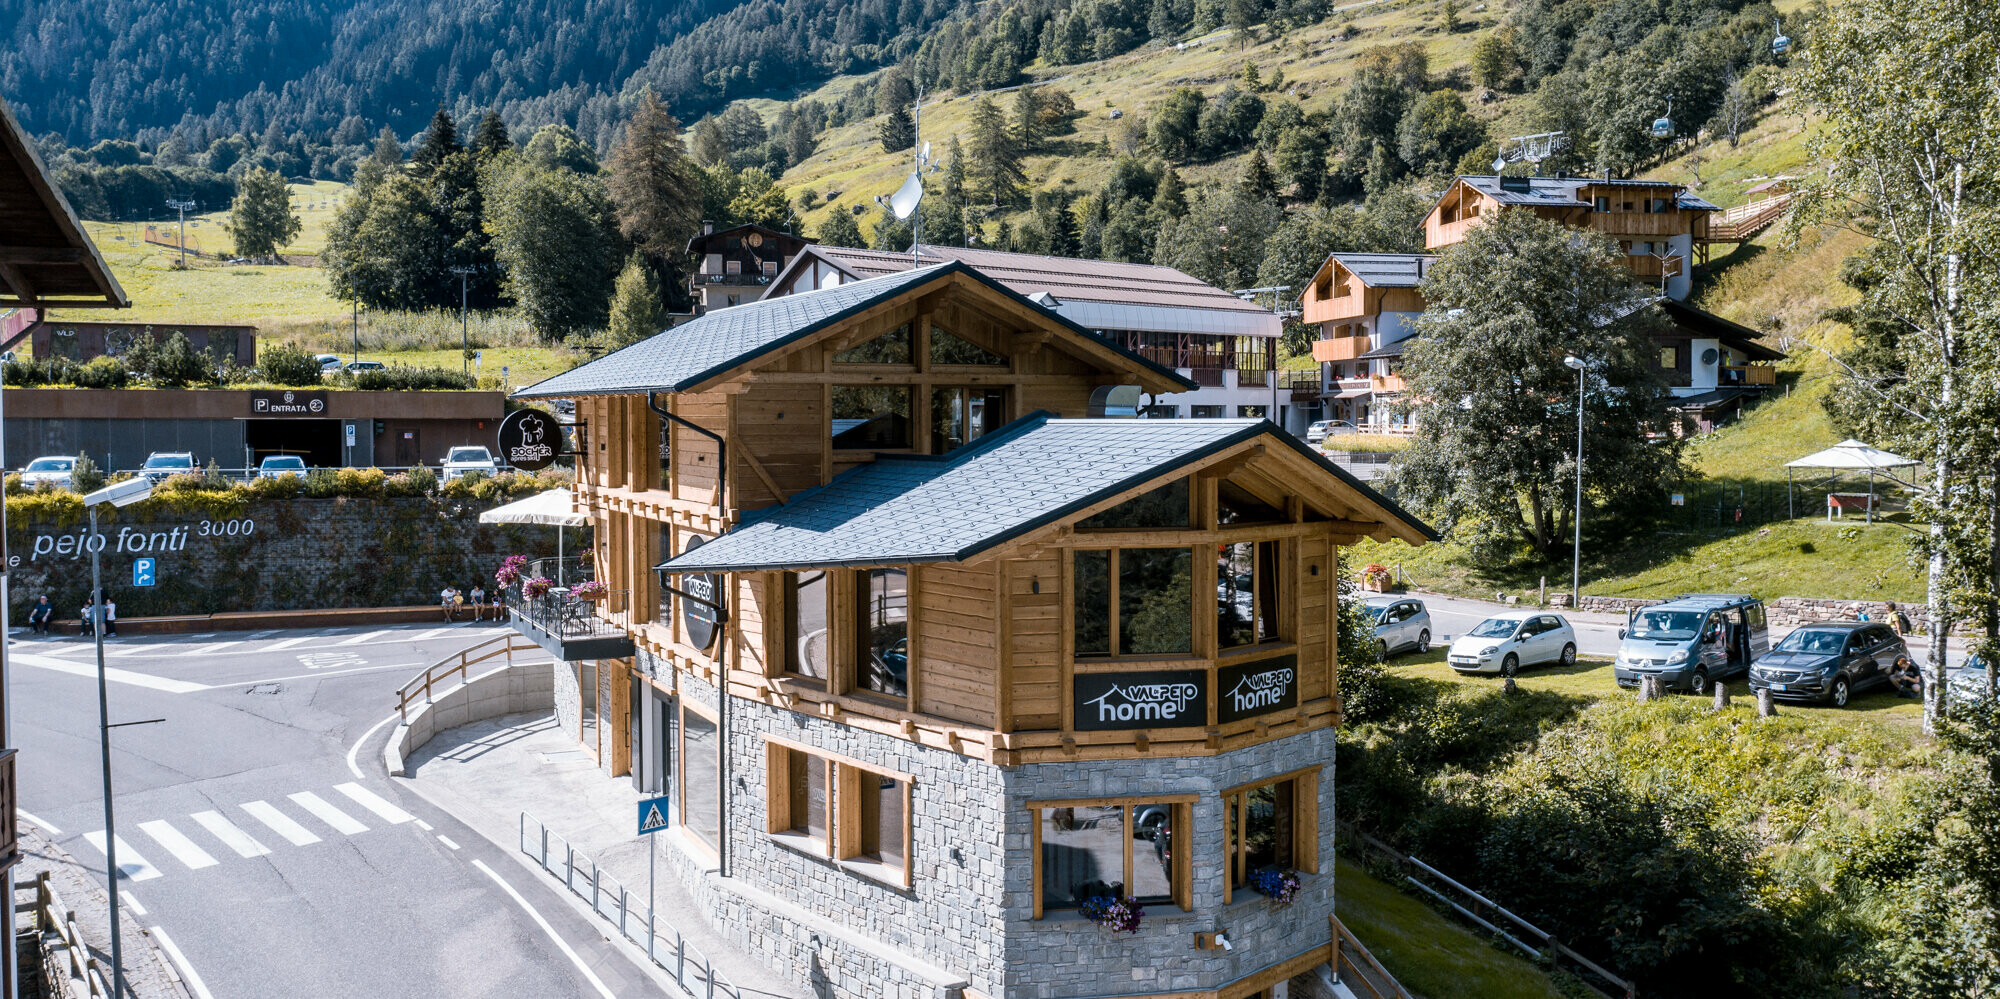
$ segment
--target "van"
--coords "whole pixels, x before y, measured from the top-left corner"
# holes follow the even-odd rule
[[[1614,666],[1614,679],[1621,687],[1637,687],[1645,676],[1658,677],[1664,689],[1706,694],[1712,683],[1748,675],[1751,663],[1768,652],[1770,645],[1765,607],[1758,598],[1737,594],[1690,594],[1628,612],[1627,625],[1620,629],[1620,647]]]

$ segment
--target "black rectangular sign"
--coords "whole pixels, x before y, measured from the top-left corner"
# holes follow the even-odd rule
[[[253,390],[249,392],[251,413],[252,417],[322,417],[326,415],[327,403],[327,393],[323,390],[282,389],[278,390]]]
[[[1288,654],[1264,660],[1222,668],[1218,672],[1218,723],[1226,723],[1280,710],[1295,708],[1298,702],[1297,656]]]
[[[1206,673],[1202,669],[1119,673],[1094,673],[1073,675],[1073,728],[1084,731],[1200,726],[1207,725]]]

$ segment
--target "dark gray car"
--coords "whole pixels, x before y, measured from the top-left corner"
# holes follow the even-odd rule
[[[1755,661],[1748,682],[1753,691],[1769,689],[1774,698],[1845,706],[1854,695],[1889,684],[1890,671],[1897,661],[1910,655],[1903,640],[1884,623],[1843,621],[1810,623],[1796,629],[1766,655]]]

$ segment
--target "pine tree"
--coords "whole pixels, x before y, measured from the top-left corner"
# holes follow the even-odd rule
[[[954,204],[962,206],[967,200],[967,171],[962,146],[955,132],[948,141],[942,175],[943,181],[939,195]]]
[[[908,77],[899,71],[892,71],[884,75],[877,96],[877,112],[885,116],[878,128],[878,138],[886,152],[901,152],[910,150],[916,139],[916,132],[910,109],[914,101],[914,91]]]
[[[290,208],[289,192],[284,178],[274,171],[260,167],[248,171],[239,182],[226,227],[232,236],[237,254],[244,257],[263,258],[275,256],[279,248],[297,236],[302,223]]]
[[[1254,93],[1263,90],[1261,77],[1255,61],[1246,60],[1240,76],[1241,85],[1244,90]]]
[[[1166,0],[1153,0],[1148,19],[1148,33],[1151,39],[1162,42],[1170,40],[1178,35],[1180,26],[1176,24]]]
[[[427,129],[419,138],[411,158],[411,170],[420,178],[428,176],[445,158],[462,149],[454,122],[446,110],[440,106],[434,114]]]
[[[595,339],[593,346],[596,353],[609,353],[642,341],[662,331],[666,327],[667,321],[658,286],[640,253],[635,252],[627,261],[615,280],[607,326],[602,336]]]
[[[683,152],[680,125],[649,87],[638,99],[622,143],[612,154],[606,188],[616,207],[618,228],[645,256],[656,278],[678,280],[686,245],[699,229],[702,198],[699,177]]]
[[[977,173],[986,183],[987,192],[994,207],[1015,199],[1025,179],[1015,138],[1009,127],[1005,113],[988,97],[982,97],[974,107],[970,124],[972,155]]]
[[[497,112],[488,110],[482,117],[477,126],[471,148],[482,162],[512,148],[512,141],[507,127]]]
[[[1177,219],[1186,214],[1187,208],[1185,185],[1175,170],[1169,166],[1159,182],[1153,202],[1153,209],[1164,219]]]
[[[848,206],[836,204],[830,207],[828,214],[816,229],[815,235],[820,244],[833,247],[866,248],[866,242],[860,231],[854,215]]]
[[[1253,152],[1244,170],[1239,186],[1245,197],[1257,200],[1270,200],[1276,196],[1276,184],[1267,161],[1261,149]]]
[[[400,141],[393,129],[386,124],[377,136],[370,158],[386,170],[399,170],[404,159]]]
[[[451,267],[471,267],[472,273],[464,277],[464,302],[474,308],[492,308],[499,304],[502,277],[485,226],[485,194],[479,183],[479,154],[472,150],[460,150],[441,161],[428,177],[428,192],[439,231],[445,243],[446,264]],[[458,281],[449,281],[438,304],[458,304]]]
[[[1045,136],[1040,111],[1041,104],[1037,88],[1028,85],[1016,91],[1013,113],[1013,126],[1017,148],[1023,153],[1030,153],[1040,150]]]
[[[1068,198],[1060,197],[1055,199],[1047,215],[1046,228],[1049,239],[1049,255],[1061,257],[1077,257],[1080,252],[1080,237],[1076,218]]]

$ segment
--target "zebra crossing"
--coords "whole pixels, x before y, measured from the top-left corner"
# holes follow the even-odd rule
[[[250,657],[289,651],[300,653],[337,648],[358,652],[357,647],[423,642],[448,637],[491,637],[507,630],[503,622],[458,622],[442,626],[407,625],[385,628],[360,626],[315,630],[308,634],[277,630],[243,633],[241,637],[224,639],[214,634],[179,636],[134,636],[114,639],[106,644],[106,659],[143,658],[192,659]],[[37,638],[17,636],[10,645],[17,650],[41,655],[86,657],[94,651],[93,643],[72,638]]]
[[[169,870],[199,870],[220,865],[217,852],[248,859],[269,855],[274,851],[258,836],[304,848],[332,837],[351,837],[368,832],[371,826],[352,812],[358,812],[381,824],[398,825],[417,821],[416,817],[385,798],[353,781],[332,786],[339,803],[308,789],[285,796],[292,811],[263,799],[244,802],[229,810],[205,810],[188,814],[193,827],[186,832],[171,819],[151,819],[137,823],[137,828],[149,841],[139,843],[156,856],[170,856],[178,865],[163,870],[121,834],[108,840],[115,846],[119,872],[124,879],[137,883],[163,877]],[[84,833],[82,838],[101,854],[106,854],[107,840],[103,829]]]

